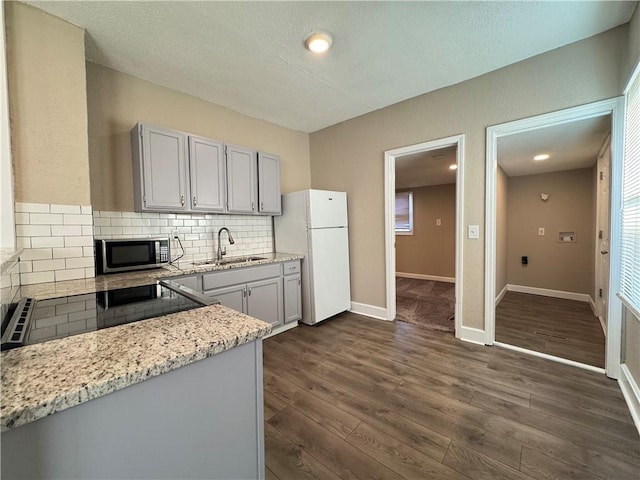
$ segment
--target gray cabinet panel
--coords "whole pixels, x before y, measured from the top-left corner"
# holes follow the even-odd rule
[[[258,153],[258,177],[259,213],[275,215],[281,214],[280,170],[280,158],[276,155],[262,153]]]
[[[287,323],[302,319],[301,283],[301,277],[299,273],[297,274],[285,276],[283,280],[284,284],[284,322]]]
[[[142,172],[142,196],[140,200],[140,210],[162,210],[181,211],[187,209],[186,200],[188,193],[186,183],[186,137],[183,133],[148,125],[138,125],[137,132],[141,139],[138,143],[138,151],[134,153],[134,162],[141,163],[140,167]]]
[[[212,212],[223,212],[225,208],[225,166],[223,146],[222,142],[191,136],[189,136],[189,153],[190,185],[191,189],[190,202],[192,210]]]
[[[280,276],[280,264],[265,265],[238,269],[232,269],[225,271],[203,274],[203,287],[204,291],[225,286],[249,282],[272,277]]]
[[[258,282],[254,282],[247,284],[248,291],[247,302],[247,314],[253,317],[269,323],[274,326],[279,325],[283,323],[282,294],[282,282],[281,278],[276,278],[265,280]]]
[[[246,296],[247,294],[246,285],[237,285],[208,291],[207,295],[212,297],[220,301],[221,305],[230,308],[239,312],[246,313]]]
[[[230,213],[256,213],[257,189],[257,176],[256,151],[232,145],[226,145],[227,191],[227,211]]]
[[[201,276],[197,274],[191,275],[175,278],[171,278],[171,280],[179,284],[192,289],[198,292],[202,291],[201,290],[201,284],[200,280]]]

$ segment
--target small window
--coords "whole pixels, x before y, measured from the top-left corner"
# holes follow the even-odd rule
[[[395,233],[398,235],[413,235],[413,196],[412,192],[396,192],[395,199]]]

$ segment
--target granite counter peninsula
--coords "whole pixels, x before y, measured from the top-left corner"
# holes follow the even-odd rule
[[[262,382],[262,338],[272,330],[268,324],[219,305],[214,305],[2,352],[2,478],[264,478],[264,448]],[[54,290],[70,293],[86,291],[88,286],[75,290],[70,286],[58,285]],[[42,293],[43,299],[53,295]]]

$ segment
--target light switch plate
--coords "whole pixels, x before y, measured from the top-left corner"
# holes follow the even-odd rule
[[[436,219],[436,224],[437,226],[441,226],[441,219],[437,218],[439,219]]]
[[[538,236],[544,236],[545,234],[545,228],[543,227],[539,227],[538,230]]]
[[[471,239],[479,239],[479,225],[468,225],[468,238]]]

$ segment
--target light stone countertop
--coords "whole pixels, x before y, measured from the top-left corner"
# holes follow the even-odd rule
[[[214,305],[27,346],[3,352],[0,356],[2,376],[2,393],[0,431],[8,430],[189,364],[263,337],[272,331],[269,324],[220,305]],[[100,276],[95,278],[26,286],[22,287],[22,295],[40,299],[95,292],[102,290],[144,285],[161,278],[281,262],[304,258],[299,255],[274,253],[261,255],[266,259],[240,264],[169,267],[144,271]]]

